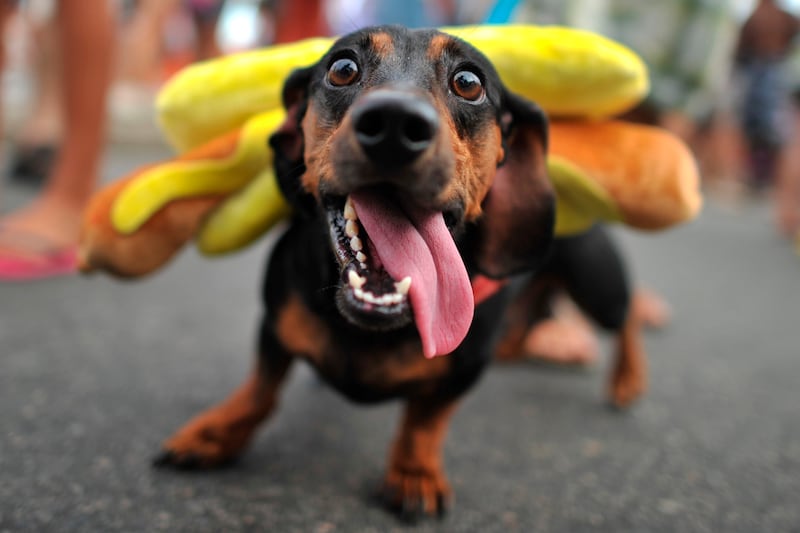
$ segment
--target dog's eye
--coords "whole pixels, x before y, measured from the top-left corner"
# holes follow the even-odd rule
[[[463,70],[458,72],[452,77],[451,85],[453,92],[461,98],[474,102],[480,100],[484,93],[482,83],[478,75],[468,70]]]
[[[357,64],[354,60],[347,58],[342,58],[333,62],[328,71],[328,79],[331,84],[335,86],[344,86],[349,85],[356,81],[359,72]]]

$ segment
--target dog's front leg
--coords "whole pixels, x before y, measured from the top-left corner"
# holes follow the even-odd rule
[[[451,498],[451,490],[444,474],[442,460],[442,448],[448,425],[457,403],[456,399],[445,401],[421,397],[410,399],[406,405],[399,432],[391,451],[388,469],[384,482],[383,493],[387,505],[407,517],[412,518],[422,514],[437,515],[443,514]]]
[[[164,442],[162,452],[153,462],[158,466],[172,466],[180,468],[206,468],[222,465],[236,458],[249,443],[259,424],[272,413],[276,405],[278,393],[291,365],[292,358],[275,343],[261,342],[262,347],[270,347],[270,353],[262,355],[248,379],[223,402],[196,416]]]

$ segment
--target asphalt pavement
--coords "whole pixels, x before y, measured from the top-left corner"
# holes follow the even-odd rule
[[[400,409],[396,403],[371,408],[352,405],[318,382],[306,367],[295,367],[278,413],[259,434],[250,451],[234,466],[209,473],[183,473],[151,469],[150,461],[161,440],[191,416],[227,395],[248,373],[259,310],[258,293],[266,243],[228,258],[207,260],[188,248],[172,265],[148,279],[123,283],[104,276],[66,278],[31,284],[0,284],[0,532],[226,531],[327,532],[442,531],[462,532],[800,532],[800,259],[774,231],[766,199],[725,206],[711,202],[696,223],[656,236],[618,231],[637,278],[666,296],[676,313],[668,330],[647,334],[651,382],[649,394],[630,412],[613,411],[605,404],[604,389],[608,358],[588,370],[567,370],[528,364],[493,367],[465,400],[453,421],[445,452],[446,467],[457,498],[448,516],[410,527],[383,511],[374,499]],[[110,149],[105,176],[116,176],[165,154],[164,150],[135,145]],[[29,194],[10,186],[3,187],[2,208],[22,203]]]

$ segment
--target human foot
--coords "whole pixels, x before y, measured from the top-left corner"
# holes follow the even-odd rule
[[[784,200],[778,202],[775,214],[776,224],[779,232],[783,235],[789,238],[793,238],[800,229],[800,207],[797,207]]]
[[[592,329],[587,323],[560,318],[552,318],[544,321],[536,325],[527,336],[524,343],[524,350],[527,358],[540,361],[564,365],[589,365],[595,362],[598,357],[599,349],[597,339]]]
[[[46,201],[40,200],[23,209],[14,212],[0,219],[0,280],[21,280],[36,279],[67,274],[75,271],[76,261],[75,247],[77,243],[81,212],[79,207],[55,201]]]
[[[647,289],[638,288],[635,292],[632,302],[632,309],[631,311],[644,327],[655,329],[661,329],[667,326],[671,319],[672,313],[670,306],[661,296]]]

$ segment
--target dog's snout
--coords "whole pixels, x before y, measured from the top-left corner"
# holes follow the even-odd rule
[[[352,118],[356,137],[368,158],[381,165],[398,166],[412,163],[422,155],[433,142],[439,126],[439,119],[436,110],[429,102],[410,93],[392,90],[378,90],[368,95],[353,107]]]

